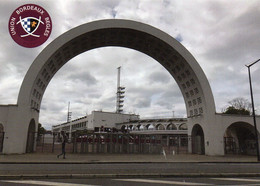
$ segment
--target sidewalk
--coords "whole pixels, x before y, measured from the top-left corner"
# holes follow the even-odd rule
[[[47,153],[30,153],[32,154],[8,155],[0,155],[0,180],[7,179],[7,180],[20,179],[69,179],[106,178],[138,178],[149,177],[153,178],[164,177],[168,178],[169,177],[260,177],[260,168],[255,156],[240,156],[236,155],[216,156],[211,156],[190,154],[168,155],[166,157],[163,155],[151,155],[129,154],[67,154],[66,159],[57,158],[57,154]]]
[[[67,164],[77,163],[81,164],[86,163],[151,163],[156,162],[167,163],[165,162],[172,163],[176,162],[181,163],[215,163],[219,162],[224,163],[230,163],[234,162],[239,163],[256,163],[257,161],[256,157],[254,156],[231,155],[219,156],[211,156],[191,154],[168,155],[164,156],[165,155],[133,154],[66,154],[66,159],[61,159],[63,157],[57,158],[57,154],[49,153],[32,153],[28,154],[3,155],[0,155],[0,164],[15,163],[47,163],[58,164],[62,163]]]

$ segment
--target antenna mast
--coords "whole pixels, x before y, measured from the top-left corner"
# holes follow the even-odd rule
[[[120,74],[121,66],[116,69],[118,69],[117,84],[117,91],[116,95],[117,93],[116,104],[116,113],[122,113],[123,111],[123,107],[124,99],[125,87],[121,87],[120,84]]]

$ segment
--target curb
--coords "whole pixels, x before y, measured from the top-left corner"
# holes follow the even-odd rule
[[[155,174],[36,174],[6,175],[0,175],[0,180],[7,180],[34,179],[86,179],[90,179],[101,178],[105,179],[118,178],[152,178],[150,177],[154,178],[185,177],[259,177],[260,173],[171,173],[159,174],[153,173]]]
[[[4,162],[0,162],[0,164],[157,164],[155,163],[162,164],[259,164],[260,162],[244,161],[246,162],[236,161],[238,162],[228,161],[229,162],[211,161],[207,162],[203,161],[198,161],[188,162],[184,161],[168,162],[162,161],[164,162],[121,162],[123,161],[117,162],[110,162],[92,161],[74,162],[50,162],[46,161],[42,162],[19,162],[9,161],[11,162],[6,161]]]

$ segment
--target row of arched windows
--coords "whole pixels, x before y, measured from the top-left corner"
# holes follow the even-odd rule
[[[171,123],[169,124],[145,124],[147,125],[139,124],[134,124],[124,125],[120,128],[123,130],[127,130],[126,129],[134,131],[145,130],[187,130],[187,124],[185,123],[182,124],[178,126],[178,125]]]

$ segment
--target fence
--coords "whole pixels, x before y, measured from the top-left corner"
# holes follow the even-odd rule
[[[83,136],[79,138],[77,138],[73,149],[75,153],[131,153],[152,154],[158,154],[162,152],[161,136],[136,135],[122,134],[92,134],[94,135]]]
[[[256,155],[256,143],[254,139],[250,139],[238,140],[236,142],[235,138],[231,137],[224,137],[224,146],[225,154],[235,154],[252,155]]]
[[[69,139],[66,145],[66,152],[73,153],[104,153],[127,154],[158,154],[162,153],[163,149],[168,154],[173,153],[178,154],[183,153],[187,153],[188,139],[186,136],[160,135],[127,134],[123,133],[91,133],[87,134],[79,133],[73,133]],[[37,141],[37,145],[36,152],[52,152],[57,153],[61,151],[61,141],[58,135],[48,136],[44,135],[39,137]]]

